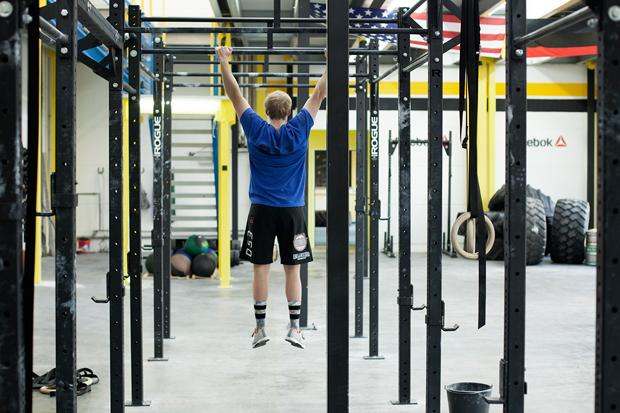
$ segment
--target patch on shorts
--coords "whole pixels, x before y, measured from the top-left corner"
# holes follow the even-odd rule
[[[296,236],[295,234],[293,241],[293,245],[296,251],[300,252],[305,250],[307,246],[308,241],[306,235],[304,234],[297,234]]]
[[[310,252],[301,252],[303,253],[293,254],[293,259],[296,261],[300,261],[305,259],[310,258]]]

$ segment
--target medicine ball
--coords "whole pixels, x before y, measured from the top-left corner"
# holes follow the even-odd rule
[[[231,265],[232,267],[236,266],[240,264],[240,251],[238,250],[232,250],[230,251],[231,259]]]
[[[171,275],[178,277],[183,277],[189,275],[191,272],[191,264],[192,260],[191,256],[184,251],[180,250],[172,255],[170,265],[171,263]]]
[[[154,272],[154,254],[150,254],[150,255],[146,257],[145,262],[144,261],[146,271],[150,274],[153,274]]]
[[[217,253],[214,249],[210,249],[206,254],[212,255],[214,258],[215,264],[216,262],[216,267],[218,266],[219,260],[218,262],[218,257]]]
[[[191,235],[186,241],[184,245],[183,250],[187,253],[192,257],[205,253],[210,249],[207,242],[204,238],[197,235]]]
[[[213,254],[208,253],[204,253],[197,256],[193,258],[191,265],[191,269],[192,273],[196,276],[203,277],[211,277],[216,269],[217,256]]]
[[[206,242],[208,242],[209,249],[217,251],[218,247],[217,242],[218,244],[218,240],[216,239],[210,239]]]

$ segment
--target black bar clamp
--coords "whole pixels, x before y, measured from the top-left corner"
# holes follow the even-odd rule
[[[420,311],[426,309],[426,304],[419,307],[415,307],[414,304],[413,285],[409,285],[409,286],[405,292],[408,295],[399,295],[397,298],[397,305],[402,306],[409,307],[413,311]]]
[[[91,297],[91,299],[94,303],[101,304],[106,304],[110,302],[110,274],[108,271],[106,274],[106,298],[100,299],[102,298],[97,298],[94,296]]]

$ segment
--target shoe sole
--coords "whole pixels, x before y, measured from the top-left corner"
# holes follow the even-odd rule
[[[305,349],[304,345],[301,343],[292,339],[286,338],[285,337],[285,341],[289,343],[293,346],[301,349]]]
[[[256,348],[258,348],[263,346],[266,345],[269,340],[269,338],[264,338],[260,340],[251,347]]]

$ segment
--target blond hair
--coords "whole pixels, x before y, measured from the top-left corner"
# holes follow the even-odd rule
[[[287,119],[291,112],[292,106],[292,101],[289,95],[281,91],[276,91],[271,93],[266,97],[264,105],[267,116],[272,119],[285,120]]]

